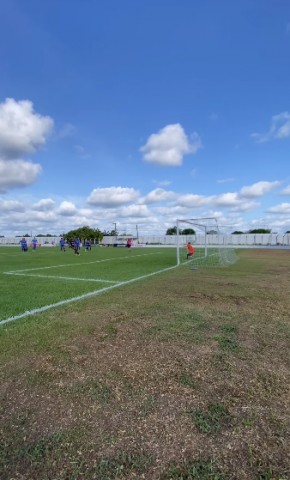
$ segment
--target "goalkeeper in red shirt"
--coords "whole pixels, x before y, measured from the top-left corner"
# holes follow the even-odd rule
[[[195,252],[195,248],[192,246],[191,242],[189,242],[186,244],[187,252],[188,252],[187,255],[187,259],[191,258],[191,256],[192,258]]]

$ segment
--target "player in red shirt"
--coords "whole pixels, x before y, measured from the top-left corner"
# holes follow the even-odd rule
[[[193,256],[195,252],[195,248],[192,246],[191,242],[188,242],[186,245],[187,251],[188,251],[187,255],[187,259],[188,259]]]
[[[128,248],[132,248],[131,247],[133,243],[133,241],[130,237],[127,241],[126,247]]]

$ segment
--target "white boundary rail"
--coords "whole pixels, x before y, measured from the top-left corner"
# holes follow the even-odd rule
[[[207,236],[207,245],[213,245],[234,246],[238,247],[257,246],[281,246],[290,247],[290,234],[284,233],[254,234],[245,233],[241,234],[230,234],[220,233],[219,235],[209,234]],[[164,245],[169,246],[176,246],[176,235],[139,235],[138,240],[134,239],[134,246],[141,245],[155,246],[160,246]],[[202,245],[204,242],[204,234],[197,234],[193,236],[180,235],[180,242],[185,244],[188,241],[193,241],[197,245]],[[42,237],[37,240],[45,247],[55,247],[59,248],[59,243],[60,237]],[[20,237],[4,237],[0,239],[0,246],[19,246]],[[107,245],[113,245],[116,241],[125,244],[124,237],[105,236],[103,239],[102,244]],[[28,244],[31,238],[27,238]]]

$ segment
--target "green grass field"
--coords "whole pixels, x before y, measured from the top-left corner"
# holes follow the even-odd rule
[[[175,249],[146,249],[100,248],[76,258],[70,250],[64,254],[53,248],[22,254],[18,249],[4,248],[0,250],[1,319],[115,285],[114,289],[24,317],[0,326],[0,476],[1,480],[234,480],[290,480],[290,319],[290,257],[289,250],[239,250],[239,261],[226,268],[200,268],[192,270],[189,264],[169,269],[176,264]],[[25,276],[4,273],[15,271]]]
[[[68,248],[66,252],[61,252],[59,248],[39,248],[33,252],[30,248],[27,253],[22,253],[18,247],[2,247],[0,251],[0,287],[1,291],[0,304],[0,321],[19,315],[29,311],[51,305],[94,292],[142,277],[176,265],[176,250],[169,248],[142,248],[129,250],[125,248],[93,248],[87,253],[83,247],[80,256],[75,256],[73,250]]]

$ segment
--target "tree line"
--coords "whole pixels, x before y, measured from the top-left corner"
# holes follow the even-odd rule
[[[270,234],[272,233],[271,229],[270,229],[256,228],[258,229],[254,229],[246,231],[235,231],[230,234]],[[179,229],[179,235],[193,235],[196,233],[194,229],[188,228],[186,229]],[[174,227],[168,228],[166,232],[166,235],[176,235],[177,233],[177,228],[176,226]],[[217,231],[212,230],[207,232],[207,234],[218,234],[218,231]],[[285,232],[285,234],[289,234],[290,232],[289,230]]]

